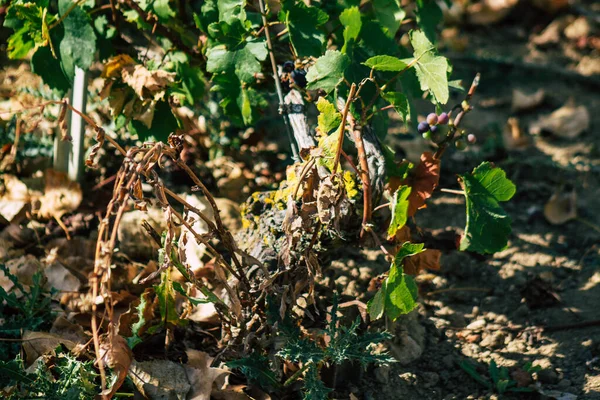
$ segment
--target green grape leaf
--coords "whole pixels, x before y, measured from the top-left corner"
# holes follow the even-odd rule
[[[389,71],[398,72],[406,69],[408,65],[403,61],[395,57],[387,55],[380,55],[369,58],[362,64],[372,69],[380,71]]]
[[[39,45],[47,45],[48,38],[47,23],[48,21],[52,22],[54,18],[46,16],[48,1],[32,2],[25,2],[22,0],[13,1],[6,11],[5,27],[11,28],[16,31],[9,37],[7,49],[9,58],[14,59],[21,59],[27,56],[30,50]]]
[[[437,41],[437,26],[443,21],[443,13],[436,0],[416,0],[417,8],[416,13],[417,19],[417,23],[419,27],[425,34],[430,41],[434,43]]]
[[[407,98],[403,93],[399,92],[386,92],[382,94],[382,97],[392,105],[397,113],[399,114],[403,122],[410,122],[410,104]]]
[[[394,264],[397,266],[401,266],[405,258],[411,256],[418,254],[425,251],[424,244],[420,243],[415,243],[405,242],[401,247],[396,254],[394,258]]]
[[[211,24],[209,28],[210,33],[218,42],[221,38],[226,39],[226,42],[212,47],[207,51],[207,71],[213,73],[229,73],[234,72],[240,81],[247,83],[254,81],[256,74],[261,72],[261,62],[266,59],[268,52],[264,42],[255,42],[247,41],[245,37],[249,35],[238,20],[231,25],[224,22]]]
[[[386,281],[386,296],[385,313],[390,319],[395,320],[401,315],[409,313],[417,306],[418,288],[412,276],[403,273],[402,262],[404,258],[415,255],[424,251],[424,245],[405,242],[398,252],[393,263]]]
[[[41,77],[44,83],[48,85],[52,89],[56,89],[62,92],[66,92],[70,89],[72,81],[68,80],[63,71],[59,60],[53,57],[50,47],[46,46],[47,47],[40,47],[36,50],[31,59],[31,68],[33,72]]]
[[[341,13],[339,18],[341,23],[344,27],[343,38],[344,36],[344,44],[342,48],[342,53],[346,54],[348,49],[349,45],[357,40],[361,30],[362,24],[360,11],[358,7],[355,6],[350,8],[346,9]]]
[[[318,143],[318,148],[322,149],[322,157],[318,161],[319,165],[322,165],[326,167],[331,171],[333,171],[335,159],[339,145],[339,132],[336,130],[330,134],[321,138]]]
[[[169,4],[169,0],[155,0],[152,6],[155,12],[159,19],[163,22],[167,22],[171,18],[175,17],[176,15],[175,11],[171,8]]]
[[[280,14],[280,20],[287,25],[291,43],[298,57],[320,56],[323,52],[326,38],[325,32],[319,28],[327,22],[329,18],[328,14],[324,11],[316,7],[309,7],[305,5],[303,1],[291,0],[284,0],[281,2],[282,10]]]
[[[408,207],[409,205],[408,197],[411,191],[411,186],[400,186],[396,191],[393,196],[391,203],[391,210],[392,218],[389,225],[388,230],[388,237],[394,237],[398,230],[402,228],[406,224],[407,220]]]
[[[29,53],[35,46],[35,42],[29,38],[29,33],[30,27],[24,26],[16,32],[9,37],[7,45],[8,55],[9,59],[21,59],[26,57]]]
[[[459,181],[465,193],[467,218],[465,232],[460,242],[459,249],[477,252],[482,254],[498,252],[506,248],[511,229],[511,219],[498,203],[510,200],[516,191],[515,185],[507,178],[505,173],[502,169],[494,167],[489,162],[485,162],[473,170],[472,174],[459,175]]]
[[[417,307],[418,288],[412,276],[403,273],[403,269],[395,265],[391,267],[386,286],[386,298],[385,313],[393,321],[402,315],[407,314]]]
[[[177,76],[179,79],[179,86],[175,91],[182,94],[187,103],[192,106],[202,99],[206,86],[204,77],[200,68],[190,66],[189,62],[177,62]]]
[[[402,266],[403,260],[407,257],[415,255],[424,251],[424,245],[407,242],[405,242],[399,250],[392,264],[387,278],[382,282],[382,286],[372,299],[367,303],[367,309],[372,319],[377,319],[382,317],[384,313],[392,320],[396,320],[401,315],[407,314],[417,306],[418,289],[414,280],[410,275],[404,274]]]
[[[76,5],[63,21],[64,29],[64,35],[59,45],[59,50],[62,68],[68,79],[72,81],[75,75],[75,67],[79,67],[84,70],[88,69],[93,62],[96,49],[96,36],[94,30],[90,24],[90,20],[86,12]],[[62,16],[70,9],[73,3],[71,0],[59,0],[59,11]]]
[[[308,71],[306,76],[308,83],[307,88],[311,90],[316,89],[322,89],[329,94],[343,79],[345,70],[350,64],[350,60],[348,56],[337,51],[328,50],[324,55],[318,58],[313,66]]]
[[[336,110],[335,106],[323,97],[320,97],[316,104],[317,108],[320,113],[318,117],[318,128],[321,133],[327,135],[331,131],[338,128],[341,123],[342,119],[342,115]]]
[[[416,74],[420,84],[421,90],[425,91],[429,90],[437,102],[443,104],[447,103],[449,97],[448,78],[448,62],[446,58],[438,55],[433,45],[422,31],[410,31],[410,40],[414,50],[414,56],[417,61],[415,66]]]
[[[233,124],[237,126],[243,126],[247,121],[249,125],[256,119],[256,108],[264,108],[266,105],[264,98],[256,91],[250,87],[245,87],[246,94],[241,93],[244,85],[235,74],[224,74],[213,76],[213,85],[210,90],[220,93],[223,96],[219,104]],[[244,106],[244,100],[243,96],[246,96],[252,108],[251,120],[248,119],[247,108],[244,120],[240,106]]]
[[[246,0],[218,0],[217,5],[219,13],[219,21],[223,21],[227,23],[231,23],[237,20],[242,22],[246,20],[246,13],[244,9],[246,4]]]
[[[375,15],[380,24],[383,28],[388,37],[394,37],[398,30],[406,14],[402,8],[398,0],[373,0],[372,4]]]

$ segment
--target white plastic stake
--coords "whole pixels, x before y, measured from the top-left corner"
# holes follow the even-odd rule
[[[70,180],[80,182],[83,177],[84,167],[84,150],[85,122],[81,116],[73,112],[69,112],[69,133],[73,142],[63,142],[57,134],[55,140],[53,165],[55,170],[66,172]],[[86,112],[87,90],[87,72],[76,66],[72,92],[71,93],[71,105],[76,109],[84,113]]]

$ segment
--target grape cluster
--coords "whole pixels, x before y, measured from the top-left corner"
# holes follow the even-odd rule
[[[450,128],[448,127],[449,119],[449,115],[444,112],[438,115],[434,113],[427,114],[426,121],[418,123],[418,132],[422,134],[423,138],[427,140],[431,140],[436,143],[440,143],[446,136]],[[472,134],[466,135],[466,131],[461,131],[454,143],[456,148],[460,150],[466,149],[467,145],[476,143],[476,136]]]
[[[422,134],[423,138],[437,142],[441,141],[445,135],[447,131],[446,126],[449,122],[449,118],[448,114],[444,112],[439,115],[431,113],[427,116],[426,120],[418,124],[418,132]]]
[[[282,68],[281,81],[285,90],[289,89],[292,83],[301,88],[305,88],[307,84],[306,74],[306,70],[301,68],[296,68],[295,62],[288,60],[283,63]]]

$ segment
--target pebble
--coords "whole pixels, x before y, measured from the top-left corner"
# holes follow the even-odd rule
[[[503,346],[504,344],[505,336],[504,332],[498,331],[496,331],[491,334],[487,335],[480,343],[480,346],[484,347],[493,348],[498,348]]]
[[[414,373],[408,372],[406,373],[400,374],[399,377],[408,384],[411,385],[415,385],[417,382],[417,377]]]
[[[479,330],[484,328],[486,324],[486,323],[485,319],[478,319],[478,320],[471,322],[468,326],[467,324],[466,329],[473,330]]]

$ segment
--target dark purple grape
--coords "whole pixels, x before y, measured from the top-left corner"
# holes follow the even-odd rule
[[[302,88],[305,88],[307,84],[306,76],[306,72],[305,70],[301,70],[295,69],[297,70],[292,71],[291,76],[293,80],[296,85]]]
[[[470,144],[472,144],[476,143],[477,139],[475,135],[473,134],[468,134],[467,138],[467,142]]]
[[[449,117],[447,113],[443,112],[437,118],[437,123],[440,124],[444,125],[448,123],[449,121]]]
[[[438,122],[438,116],[434,113],[430,113],[426,118],[427,123],[431,126],[433,126],[437,124]]]
[[[283,65],[283,71],[286,72],[290,73],[291,72],[295,69],[295,63],[292,61],[285,61]]]
[[[436,125],[430,127],[430,130],[432,134],[436,134],[439,130],[439,127]]]
[[[426,132],[430,131],[430,125],[426,122],[420,122],[418,125],[418,132],[422,134]]]

